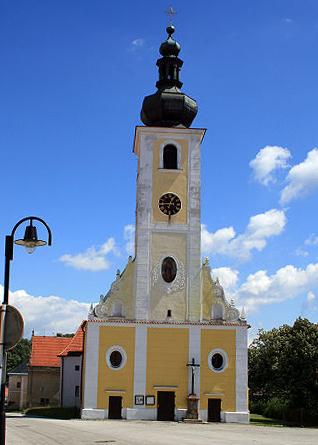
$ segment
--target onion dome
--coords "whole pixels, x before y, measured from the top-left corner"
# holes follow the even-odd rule
[[[180,44],[171,37],[172,35],[175,31],[175,29],[173,25],[169,25],[166,29],[168,36],[167,40],[161,44],[159,51],[162,56],[166,57],[173,56],[177,57],[181,49],[181,48]]]
[[[175,127],[179,126],[186,127],[190,127],[197,113],[198,108],[195,100],[180,91],[182,83],[179,79],[179,75],[183,62],[178,56],[181,49],[180,45],[172,36],[175,30],[174,26],[170,25],[166,29],[168,36],[166,41],[161,44],[159,51],[162,57],[158,59],[156,64],[159,70],[159,80],[156,82],[157,92],[152,95],[145,97],[142,105],[141,116],[142,122],[147,126]]]

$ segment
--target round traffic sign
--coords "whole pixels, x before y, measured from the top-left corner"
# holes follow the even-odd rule
[[[4,339],[3,337],[4,349],[7,351],[13,348],[21,339],[23,335],[24,325],[23,317],[19,311],[15,307],[10,305],[5,305],[4,326]],[[4,309],[4,305],[1,308],[2,311]],[[3,317],[0,318],[3,319]]]

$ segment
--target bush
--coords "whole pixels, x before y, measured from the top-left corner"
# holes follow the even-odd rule
[[[32,408],[29,408],[25,410],[24,414],[27,416],[34,416],[51,418],[60,419],[66,419],[79,418],[80,416],[80,411],[78,408],[72,407],[74,408],[51,407],[36,407]]]
[[[290,407],[288,401],[284,400],[282,400],[276,397],[269,400],[264,406],[264,410],[262,414],[266,417],[275,418],[273,419],[290,420],[290,415],[289,417],[290,411]]]

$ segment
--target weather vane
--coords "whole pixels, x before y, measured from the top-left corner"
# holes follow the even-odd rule
[[[167,10],[164,12],[168,15],[169,19],[170,25],[172,25],[173,18],[177,13],[174,9],[172,5],[170,6],[169,6]]]

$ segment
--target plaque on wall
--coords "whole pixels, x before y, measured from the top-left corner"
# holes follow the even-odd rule
[[[144,405],[144,396],[142,395],[135,395],[135,405]]]
[[[155,396],[151,395],[147,395],[146,398],[146,405],[154,405],[155,403]]]

